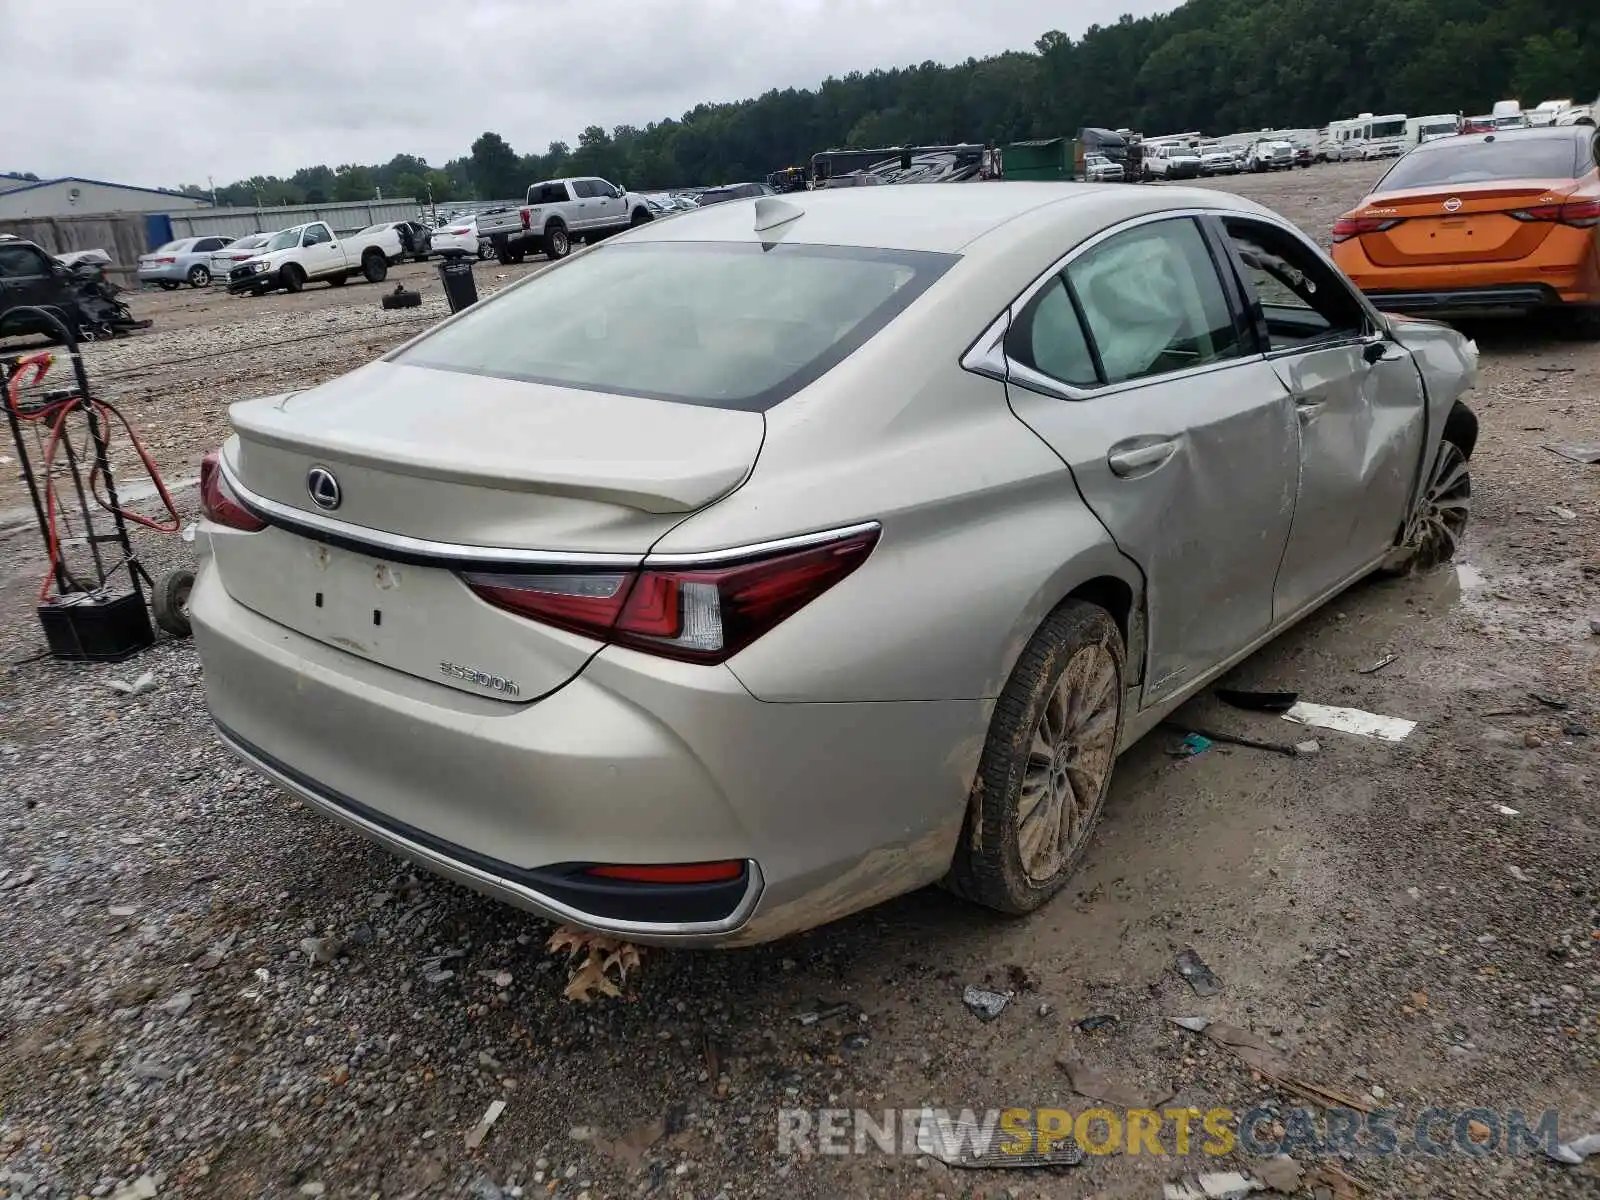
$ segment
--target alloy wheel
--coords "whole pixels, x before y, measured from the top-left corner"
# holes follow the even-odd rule
[[[1442,441],[1436,463],[1414,521],[1410,542],[1420,565],[1433,565],[1447,560],[1454,555],[1470,517],[1470,476],[1467,460],[1460,448],[1450,441]]]
[[[1102,644],[1080,647],[1066,667],[1043,708],[1030,741],[1027,764],[1018,805],[1018,847],[1022,868],[1030,880],[1042,884],[1055,876],[1089,830],[1115,756],[1118,717],[1117,664]]]

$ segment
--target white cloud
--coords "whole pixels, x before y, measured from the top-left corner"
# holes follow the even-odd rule
[[[1033,0],[766,0],[585,0],[577,4],[489,0],[457,5],[419,0],[229,0],[159,0],[111,5],[101,0],[0,0],[0,44],[6,47],[5,90],[13,99],[0,143],[0,170],[79,175],[151,186],[230,181],[255,173],[284,175],[304,165],[382,162],[403,151],[437,164],[462,154],[486,128],[501,133],[520,152],[542,151],[553,139],[574,143],[583,126],[643,123],[682,114],[700,102],[738,100],[775,88],[814,86],[828,75],[1026,49],[1048,28],[1076,35],[1129,9],[1144,13],[1172,6],[1168,0],[1078,0],[1070,5]]]

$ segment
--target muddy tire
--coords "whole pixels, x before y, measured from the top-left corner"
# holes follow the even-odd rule
[[[543,238],[544,256],[551,261],[558,261],[568,256],[571,249],[570,235],[564,226],[556,225],[547,229]]]
[[[288,263],[281,269],[280,276],[284,290],[289,293],[299,293],[303,288],[306,278],[301,268],[293,263]]]
[[[154,619],[158,627],[175,637],[186,638],[192,633],[188,607],[195,576],[193,572],[185,570],[170,572],[158,582],[151,596]]]
[[[380,252],[372,251],[363,256],[362,263],[362,274],[366,281],[373,284],[381,283],[386,279],[389,265],[384,255]]]
[[[1471,484],[1469,462],[1473,439],[1476,435],[1475,425],[1470,432],[1459,426],[1454,429],[1447,423],[1438,453],[1417,509],[1411,516],[1394,551],[1379,569],[1380,574],[1394,578],[1435,567],[1453,559],[1470,518]]]
[[[969,805],[966,823],[945,886],[960,896],[1003,913],[1018,915],[1033,911],[1053,896],[1072,877],[1088,846],[1108,793],[1119,740],[1126,650],[1117,623],[1104,608],[1070,599],[1047,618],[1024,649],[995,707]]]

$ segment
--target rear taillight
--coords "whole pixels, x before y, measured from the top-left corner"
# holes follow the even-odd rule
[[[1600,226],[1600,199],[1582,199],[1559,204],[1542,205],[1511,212],[1511,216],[1519,221],[1557,223],[1580,228],[1591,228]]]
[[[1403,222],[1400,218],[1342,217],[1335,222],[1332,232],[1332,241],[1341,242],[1364,234],[1383,232],[1393,228]]]
[[[525,231],[531,229],[531,216],[529,210],[523,208],[519,214],[522,227]]]
[[[817,545],[781,552],[728,565],[716,564],[679,569],[643,568],[635,571],[591,572],[470,573],[462,576],[469,588],[482,599],[505,610],[594,639],[677,660],[699,663],[721,663],[772,629],[853,572],[869,555],[879,536],[876,528]]]
[[[228,486],[221,470],[219,453],[213,451],[204,457],[201,464],[200,485],[202,510],[207,519],[218,525],[245,532],[256,532],[266,528],[266,523],[244,507]]]
[[[173,257],[157,257],[151,260],[157,264],[173,264],[177,260]]]

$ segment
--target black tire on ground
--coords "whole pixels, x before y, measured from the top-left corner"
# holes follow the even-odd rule
[[[492,249],[498,262],[502,265],[511,265],[515,260],[511,249],[509,243],[496,243]]]
[[[1019,915],[1037,909],[1069,881],[1088,845],[1104,804],[1114,766],[1122,712],[1125,647],[1118,625],[1105,609],[1082,600],[1067,600],[1046,619],[1025,648],[995,706],[960,841],[944,886],[965,898],[1004,913]],[[1044,875],[1031,874],[1023,853],[1024,815],[1046,822],[1043,842],[1051,851]],[[1049,795],[1065,780],[1068,796],[1052,835],[1046,798],[1039,795],[1041,772]],[[1025,791],[1034,791],[1033,804],[1024,812]],[[1064,736],[1051,739],[1051,727]]]
[[[348,281],[348,276],[341,274],[336,274],[328,278],[329,287],[343,287]]]
[[[389,265],[384,255],[377,251],[371,251],[364,255],[362,261],[362,274],[366,281],[374,284],[383,282],[387,276]]]
[[[1600,340],[1600,306],[1581,306],[1565,312],[1567,330],[1572,337],[1581,340]]]
[[[423,298],[419,292],[405,290],[402,288],[383,296],[381,302],[381,308],[389,310],[419,307]]]
[[[297,293],[302,290],[306,278],[301,268],[293,263],[288,263],[280,270],[280,276],[284,290],[290,293]]]
[[[645,209],[639,209],[634,212],[630,220],[630,225],[634,227],[647,223],[653,219],[652,213]]]
[[[568,232],[564,226],[558,225],[553,225],[546,229],[543,239],[544,255],[548,260],[555,261],[565,258],[570,252],[571,244]]]
[[[163,280],[158,282],[161,289],[169,291],[176,290],[182,285],[174,281]]]
[[[186,570],[178,570],[167,574],[157,582],[152,594],[152,608],[155,621],[159,628],[176,637],[188,637],[191,633],[191,624],[188,609],[189,599],[194,581],[194,572]]]
[[[1470,518],[1471,483],[1469,461],[1477,436],[1477,418],[1464,406],[1457,404],[1447,421],[1438,453],[1417,509],[1409,519],[1392,554],[1379,569],[1380,575],[1397,578],[1440,565],[1453,559]]]
[[[191,268],[187,274],[186,280],[191,288],[199,289],[210,285],[211,275],[209,270],[205,265],[197,264]]]

